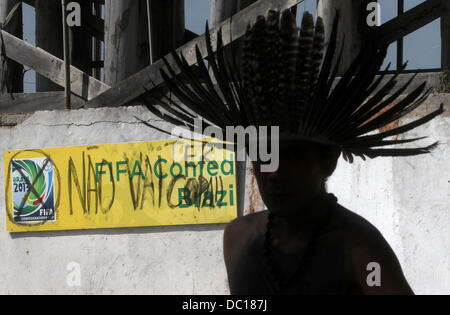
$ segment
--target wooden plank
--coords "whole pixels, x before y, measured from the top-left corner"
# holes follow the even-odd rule
[[[441,93],[442,91],[441,72],[428,72],[424,73],[418,73],[415,78],[408,86],[402,94],[402,95],[406,95],[412,92],[425,82],[426,84],[426,88],[431,88],[432,92]],[[396,81],[396,88],[392,89],[395,91],[406,84],[412,77],[416,73],[410,73],[398,74]],[[383,86],[390,80],[391,80],[394,74],[387,74],[383,79],[378,87],[371,95],[372,96]],[[337,84],[341,78],[339,77],[334,81],[333,86]],[[378,74],[375,79],[379,78]]]
[[[119,83],[111,89],[93,99],[88,102],[88,107],[120,106],[127,103],[145,93],[144,86],[149,89],[153,87],[149,82],[150,77],[157,86],[163,82],[159,72],[163,64],[162,60],[158,60],[153,65],[149,66]],[[222,28],[224,45],[228,45],[232,41],[244,36],[247,25],[253,23],[257,15],[267,15],[268,10],[273,9],[284,10],[304,1],[302,0],[281,0],[277,1],[269,0],[260,0],[226,20],[215,28],[211,30],[211,38],[214,47],[217,38],[216,33],[220,26]],[[195,50],[195,46],[198,45],[203,57],[207,55],[206,47],[204,41],[204,34],[177,49],[177,51],[183,53],[189,65],[196,64]],[[168,61],[173,64],[175,64],[170,55],[167,55]]]
[[[427,88],[431,88],[432,93],[445,93],[444,88],[442,84],[442,72],[437,71],[433,72],[416,73],[412,70],[411,73],[402,73],[397,75],[395,88],[393,89],[394,91],[405,85],[412,77],[414,74],[416,77],[403,92],[402,95],[406,95],[410,93],[416,89],[425,82]],[[383,87],[386,84],[391,80],[394,74],[387,74],[382,80],[378,87],[372,92],[371,97]],[[168,92],[162,93],[167,97],[172,99],[172,101],[179,105],[183,105],[179,99],[172,93]],[[333,83],[332,87],[334,88],[339,82],[341,79],[341,77],[337,77]],[[143,105],[140,101],[135,101],[132,105]],[[214,86],[217,92],[220,92],[219,86],[215,85]],[[377,80],[381,75],[376,75],[374,80]],[[205,87],[207,86],[203,84]]]
[[[400,16],[389,21],[374,30],[374,35],[380,42],[389,44],[415,31],[440,17],[443,9],[442,0],[429,0],[409,10]]]
[[[64,106],[64,92],[55,91],[55,92],[22,93],[6,94],[0,94],[0,113],[5,114],[9,114],[26,113],[41,110],[61,110]],[[404,93],[409,93],[416,88],[423,82],[427,82],[427,87],[431,87],[434,91],[439,92],[441,91],[441,73],[437,72],[432,73],[420,73],[407,89]],[[81,108],[86,105],[86,101],[76,96],[72,95],[72,108],[75,109]],[[400,86],[405,83],[410,79],[412,74],[400,74],[397,79],[397,86]],[[387,75],[383,80],[381,84],[382,85],[388,81],[393,75]],[[182,104],[174,95],[171,95],[172,99],[175,103]],[[133,105],[141,105],[138,101]],[[339,81],[338,77],[335,84]]]
[[[1,32],[5,42],[5,48],[7,57],[17,62],[29,67],[62,87],[64,84],[64,64],[62,60],[52,55],[40,48],[35,47],[4,31]],[[92,99],[110,88],[109,86],[98,80],[84,73],[75,67],[71,65],[71,79],[72,93],[86,100]]]
[[[9,114],[34,112],[40,110],[60,110],[64,109],[64,92],[58,91],[52,92],[22,93],[4,94],[0,94],[0,112],[3,114],[7,113]],[[79,97],[72,95],[72,109],[77,109],[83,107],[86,102]]]

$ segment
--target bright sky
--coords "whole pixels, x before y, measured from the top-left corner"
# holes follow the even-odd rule
[[[404,38],[404,61],[409,60],[408,69],[423,69],[440,68],[441,61],[440,20],[436,20],[414,33]],[[210,9],[210,0],[185,0],[186,22],[186,28],[198,34],[204,34],[205,22],[209,19]],[[24,39],[28,42],[34,45],[35,41],[34,8],[23,3],[24,25]],[[378,0],[381,7],[381,22],[383,23],[395,17],[397,13],[397,1],[393,0]],[[316,5],[316,0],[306,0],[299,5],[297,22],[299,25],[303,11],[307,10],[315,15]],[[35,73],[29,70],[25,75],[24,81],[25,92],[35,92]],[[396,64],[396,45],[395,43],[390,47],[385,63],[392,62],[391,68],[395,70]],[[405,10],[408,10],[426,0],[405,0]]]

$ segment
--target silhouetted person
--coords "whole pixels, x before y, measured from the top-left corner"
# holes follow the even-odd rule
[[[325,183],[328,177],[334,172],[340,152],[336,148],[306,142],[294,144],[281,144],[280,153],[280,164],[277,171],[270,173],[260,172],[258,162],[253,162],[254,170],[261,196],[268,209],[235,219],[226,228],[224,234],[224,257],[228,275],[231,294],[413,294],[403,274],[397,258],[387,242],[376,228],[363,218],[339,205],[333,195],[326,192]],[[380,268],[379,274],[371,268],[370,263],[377,263]],[[272,224],[267,224],[269,215],[273,216]],[[269,225],[270,235],[265,237]]]
[[[209,71],[203,60],[204,55],[198,46],[195,52],[198,66],[194,74],[185,58],[173,53],[174,63],[166,62],[160,73],[169,89],[184,105],[173,104],[165,95],[148,95],[158,99],[159,109],[147,101],[149,110],[161,119],[196,133],[195,118],[203,118],[202,128],[215,127],[214,135],[222,132],[222,140],[229,127],[246,127],[278,126],[281,143],[280,169],[272,173],[261,172],[258,161],[253,164],[262,198],[269,210],[237,218],[226,227],[224,235],[224,256],[232,294],[306,293],[373,294],[413,294],[404,277],[396,256],[379,231],[367,221],[338,204],[334,195],[327,193],[325,187],[326,180],[334,172],[340,153],[346,162],[353,163],[355,158],[400,157],[427,154],[437,147],[438,142],[422,147],[405,147],[396,145],[411,143],[423,138],[391,137],[404,134],[428,122],[444,112],[443,105],[427,115],[393,128],[387,128],[422,104],[429,94],[423,83],[399,101],[412,80],[397,88],[395,78],[383,80],[389,69],[379,72],[387,53],[389,40],[378,28],[373,31],[358,55],[341,77],[337,79],[342,49],[337,40],[339,13],[335,16],[326,46],[324,22],[319,16],[315,21],[309,12],[304,13],[300,27],[296,26],[296,17],[287,9],[282,12],[269,10],[266,17],[261,15],[248,25],[243,39],[242,58],[238,60],[223,49],[223,36],[217,31],[217,41],[212,40],[209,29],[205,28],[205,42]],[[211,137],[211,131],[199,130]]]

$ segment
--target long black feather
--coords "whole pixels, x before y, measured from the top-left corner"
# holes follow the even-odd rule
[[[355,157],[365,159],[380,156],[408,156],[428,153],[436,147],[438,143],[418,148],[408,148],[384,147],[410,143],[426,138],[418,137],[407,139],[384,140],[391,136],[400,135],[426,123],[443,113],[443,106],[419,119],[388,131],[367,135],[403,117],[420,106],[429,94],[424,83],[399,101],[396,100],[404,94],[415,78],[415,76],[397,89],[397,73],[384,84],[389,65],[377,76],[387,51],[386,45],[370,40],[345,71],[339,82],[335,83],[343,54],[344,42],[337,44],[339,12],[335,15],[327,49],[324,54],[324,23],[319,17],[314,25],[312,14],[304,13],[299,33],[290,9],[282,12],[280,20],[280,12],[271,10],[266,18],[259,15],[254,24],[248,26],[244,38],[241,64],[223,45],[222,29],[217,32],[215,53],[213,49],[210,31],[207,22],[205,33],[206,58],[211,71],[207,69],[198,45],[195,49],[198,68],[195,74],[183,55],[172,52],[173,65],[163,58],[166,69],[159,70],[168,89],[183,103],[187,110],[171,101],[164,95],[158,95],[148,92],[144,98],[150,111],[157,117],[192,130],[194,118],[201,117],[207,121],[206,126],[217,126],[223,130],[228,126],[251,126],[280,125],[282,139],[295,137],[299,141],[308,141],[337,146],[341,149],[345,160],[352,163]],[[152,104],[158,97],[163,113]],[[174,69],[175,64],[180,69],[180,76]]]

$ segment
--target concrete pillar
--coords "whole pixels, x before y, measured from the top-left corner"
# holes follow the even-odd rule
[[[326,39],[328,39],[330,34],[336,10],[340,11],[339,31],[338,34],[337,47],[340,48],[345,34],[345,41],[344,45],[343,56],[338,74],[342,74],[351,63],[358,53],[364,41],[364,36],[369,29],[369,27],[366,22],[368,12],[366,11],[368,0],[357,1],[351,0],[342,0],[338,1],[328,0],[318,0],[317,15],[324,19]]]
[[[105,2],[105,81],[108,85],[112,86],[125,79],[129,76],[137,72],[149,64],[149,48],[146,0],[111,0]],[[167,53],[171,50],[180,46],[184,43],[184,0],[152,0],[151,5],[153,59],[157,60]]]
[[[209,26],[211,29],[238,12],[244,9],[248,6],[257,1],[255,0],[211,0],[210,13],[210,21]],[[235,56],[237,60],[237,64],[240,65],[240,60],[242,55],[242,51],[243,37],[234,42],[226,48],[228,52]]]
[[[209,27],[212,28],[216,26],[221,22],[225,20],[237,12],[238,6],[238,0],[211,0],[210,5],[210,12]]]

